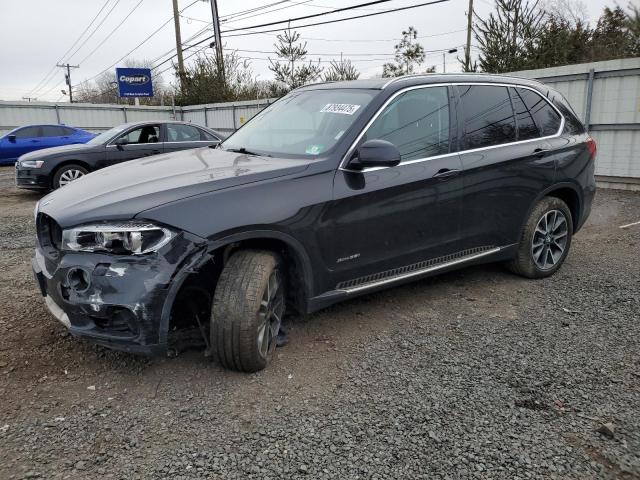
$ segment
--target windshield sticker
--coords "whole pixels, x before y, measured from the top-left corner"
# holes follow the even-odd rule
[[[340,114],[353,115],[360,107],[360,105],[348,104],[327,104],[322,108],[321,113],[336,113]]]
[[[323,145],[319,145],[315,144],[316,145],[310,145],[306,148],[305,152],[306,154],[317,155],[323,150]]]

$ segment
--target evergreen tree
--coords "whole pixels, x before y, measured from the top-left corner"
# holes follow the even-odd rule
[[[268,68],[274,73],[276,81],[286,85],[289,89],[293,89],[316,80],[320,75],[323,70],[319,62],[315,63],[310,60],[307,64],[305,60],[307,53],[307,43],[298,43],[301,35],[289,28],[281,34],[277,36],[279,42],[274,45],[279,60],[274,61],[269,58],[270,64]]]
[[[480,69],[485,72],[500,73],[518,70],[527,67],[527,60],[535,49],[536,41],[541,31],[541,23],[545,13],[537,7],[537,0],[531,5],[528,0],[496,0],[496,9],[485,21],[476,14],[476,22],[474,26],[474,34],[481,51],[478,62]]]
[[[415,66],[422,64],[425,58],[425,54],[424,49],[421,44],[417,42],[417,31],[412,25],[407,30],[402,32],[402,39],[399,43],[395,45],[395,63],[385,63],[383,66],[383,77],[394,77],[414,73]]]
[[[638,38],[628,27],[629,18],[621,7],[617,6],[613,10],[606,6],[604,11],[597,24],[592,36],[590,61],[597,61],[629,57],[640,55],[640,49],[637,48],[638,44]]]
[[[341,58],[339,61],[332,60],[328,69],[323,76],[323,81],[332,81],[357,80],[360,74],[353,65],[350,60]]]

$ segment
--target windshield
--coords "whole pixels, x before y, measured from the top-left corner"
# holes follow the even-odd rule
[[[276,156],[281,155],[292,155],[317,156],[331,149],[362,112],[366,106],[379,92],[375,90],[353,89],[332,89],[328,90],[311,90],[292,92],[258,114],[222,144],[224,149]]]
[[[116,135],[124,130],[129,126],[126,125],[120,125],[103,132],[94,137],[86,143],[90,145],[100,145],[105,143]]]

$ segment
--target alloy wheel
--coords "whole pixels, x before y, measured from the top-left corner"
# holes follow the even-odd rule
[[[540,218],[536,226],[532,240],[531,252],[535,263],[540,270],[548,270],[554,267],[560,260],[565,252],[568,236],[568,228],[567,219],[565,215],[562,211],[554,209],[547,212]]]
[[[269,278],[260,304],[259,315],[262,321],[258,331],[257,341],[260,354],[263,358],[267,358],[269,353],[275,345],[276,340],[280,327],[285,307],[283,282],[280,277],[279,270],[275,269],[271,274]]]
[[[61,174],[58,182],[60,187],[64,186],[73,181],[83,176],[84,172],[80,170],[76,169],[70,169],[65,171]]]

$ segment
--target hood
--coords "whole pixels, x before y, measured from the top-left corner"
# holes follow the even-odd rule
[[[24,154],[18,160],[40,160],[60,155],[64,155],[72,152],[83,151],[89,151],[97,146],[92,145],[79,144],[72,144],[47,148],[34,151]]]
[[[87,175],[45,196],[39,203],[39,211],[53,217],[62,227],[66,227],[94,221],[130,219],[140,212],[164,204],[192,196],[292,174],[304,171],[313,160],[309,161],[253,156],[204,147],[193,150],[188,150],[129,161]]]

